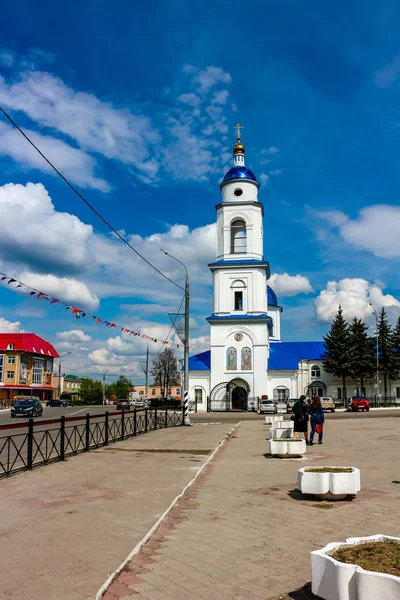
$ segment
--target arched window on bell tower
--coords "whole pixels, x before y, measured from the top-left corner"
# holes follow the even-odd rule
[[[232,310],[241,312],[246,310],[247,304],[247,299],[246,292],[247,290],[245,282],[241,280],[236,280],[231,284],[232,296]]]
[[[246,225],[245,221],[241,219],[237,219],[231,223],[231,254],[246,253],[247,251],[247,236]]]

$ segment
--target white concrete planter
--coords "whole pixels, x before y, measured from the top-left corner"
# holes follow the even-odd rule
[[[293,430],[294,426],[294,422],[289,420],[285,420],[283,421],[274,422],[273,424],[273,427],[279,429],[289,429],[289,428]]]
[[[272,415],[268,415],[266,416],[265,417],[265,423],[268,424],[272,424],[283,421],[283,417],[282,416]]]
[[[297,440],[289,439],[282,441],[278,441],[274,439],[268,440],[269,454],[282,457],[294,457],[303,456],[306,452],[306,445],[305,440],[301,439]]]
[[[400,542],[399,538],[379,534],[367,537],[348,538],[345,543],[337,542],[330,543],[320,550],[311,552],[312,593],[326,600],[398,600],[400,596],[400,577],[377,572],[367,571],[356,565],[342,563],[337,561],[330,556],[340,547],[373,541],[394,540]]]
[[[304,494],[309,494],[317,496],[322,499],[343,499],[349,495],[356,495],[360,490],[360,473],[359,469],[350,466],[351,472],[347,473],[318,473],[310,471],[311,467],[306,467],[298,470],[298,488]],[[338,467],[324,467],[333,469]]]
[[[293,436],[293,429],[289,428],[290,429],[284,429],[278,428],[280,429],[271,428],[269,432],[270,436],[270,438],[275,438],[279,439],[284,438],[292,438]]]

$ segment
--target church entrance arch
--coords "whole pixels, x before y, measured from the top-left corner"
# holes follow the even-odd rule
[[[232,411],[230,410],[247,411],[248,387],[245,381],[240,379],[234,381],[226,382],[222,382],[216,385],[211,391],[209,399],[208,408],[209,411]]]

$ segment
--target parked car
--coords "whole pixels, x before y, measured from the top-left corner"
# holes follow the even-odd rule
[[[277,414],[278,410],[277,406],[274,400],[262,400],[260,404],[260,414],[270,413]]]
[[[291,413],[293,411],[293,407],[295,403],[296,401],[297,403],[297,399],[289,399],[287,402],[286,408],[286,412],[289,413]]]
[[[116,406],[117,410],[127,410],[131,409],[131,403],[129,399],[117,399],[116,402]]]
[[[333,414],[335,411],[335,405],[334,400],[332,396],[323,396],[325,397],[321,397],[321,405],[324,411],[331,411]]]
[[[38,398],[34,397],[26,397],[22,398],[19,398],[11,409],[11,417],[15,417],[19,416],[30,417],[41,416],[43,413],[43,408]]]
[[[358,410],[369,411],[369,401],[367,398],[363,397],[352,397],[348,402],[347,406],[347,410],[350,411],[354,412]]]
[[[68,405],[68,404],[65,400],[59,399],[52,399],[54,400],[49,400],[46,404],[46,406],[51,407],[67,407]]]
[[[131,404],[132,408],[144,408],[148,403],[147,399],[144,398],[146,397],[140,397],[131,401]]]

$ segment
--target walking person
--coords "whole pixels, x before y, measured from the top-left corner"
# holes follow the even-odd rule
[[[294,437],[297,438],[299,433],[303,433],[307,445],[309,444],[308,431],[308,423],[309,419],[308,412],[308,406],[306,400],[306,396],[302,395],[298,401],[296,401],[293,407],[294,434]]]
[[[312,402],[309,410],[310,412],[311,431],[310,436],[310,445],[314,445],[313,444],[314,435],[317,431],[318,435],[318,443],[321,444],[323,443],[323,430],[325,418],[323,409],[321,405],[321,400],[319,396],[315,396]]]

